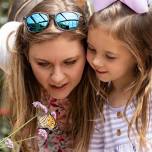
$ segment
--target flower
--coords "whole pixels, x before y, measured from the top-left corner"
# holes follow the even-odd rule
[[[51,111],[51,114],[54,118],[55,120],[57,118],[56,113],[54,110],[52,113]]]
[[[32,103],[34,107],[42,109],[46,114],[48,111],[47,107],[42,104],[40,103],[42,102],[37,101]]]
[[[13,149],[14,146],[12,140],[9,138],[8,137],[5,141],[5,145],[9,148]]]
[[[38,131],[38,135],[34,136],[30,136],[26,138],[22,139],[18,141],[12,141],[10,138],[14,135],[24,127],[27,125],[33,120],[39,116],[40,115],[35,114],[37,115],[35,115],[19,127],[11,133],[6,137],[2,138],[0,141],[0,151],[2,148],[6,148],[5,147],[13,149],[14,148],[14,144],[12,143],[18,143],[29,140],[39,137],[43,138],[41,137],[43,137],[44,140],[46,140],[48,136],[48,133],[43,129],[39,129]],[[35,108],[39,108],[45,112],[45,116],[48,112],[48,110],[46,106],[42,104],[38,101],[32,103]],[[53,115],[55,116],[54,112]]]
[[[38,134],[41,138],[42,136],[44,140],[46,140],[48,136],[48,135],[45,129],[38,129]]]

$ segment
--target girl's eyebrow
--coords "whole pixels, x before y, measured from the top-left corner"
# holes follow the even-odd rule
[[[91,43],[87,41],[87,44],[93,48],[95,48]]]
[[[64,61],[68,61],[73,60],[79,58],[78,54],[77,56],[74,56],[64,59]],[[46,62],[50,62],[47,60],[43,59],[34,57],[34,60],[37,61]]]
[[[116,52],[112,52],[108,50],[104,50],[105,52],[111,55],[118,55]],[[88,46],[89,46],[94,49],[95,47],[91,44],[89,44],[91,43],[87,41]]]
[[[47,60],[39,58],[34,57],[35,62],[36,61],[38,61],[49,62]]]
[[[106,53],[112,55],[119,55],[115,52],[111,52],[107,50],[105,50]]]
[[[64,61],[68,61],[73,60],[79,58],[78,54],[77,56],[70,57],[65,59]]]
[[[108,50],[103,50],[107,53],[112,54],[117,54],[115,53],[114,53]],[[95,48],[91,43],[87,41],[88,46],[92,46],[90,47]]]

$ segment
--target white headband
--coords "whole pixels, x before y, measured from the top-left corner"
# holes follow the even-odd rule
[[[12,21],[13,22],[9,22],[3,25],[0,29],[0,68],[6,72],[7,72],[8,66],[8,64],[10,60],[10,52],[13,48],[15,44],[14,45],[16,37],[16,32],[18,28],[21,23],[20,22]]]

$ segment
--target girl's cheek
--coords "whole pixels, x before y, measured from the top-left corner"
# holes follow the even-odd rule
[[[87,53],[86,56],[86,57],[87,60],[90,64],[92,60],[91,54],[89,53]]]
[[[94,69],[93,63],[92,63],[94,58],[93,55],[92,55],[89,53],[88,52],[86,58],[90,66]]]

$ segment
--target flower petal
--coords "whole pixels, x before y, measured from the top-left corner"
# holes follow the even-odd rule
[[[9,138],[8,137],[5,141],[5,145],[9,148],[12,148],[10,149],[14,148],[14,146],[12,140]]]
[[[42,109],[46,114],[48,112],[48,108],[42,104],[40,103],[42,102],[37,101],[32,103],[34,107]]]
[[[42,129],[38,129],[38,134],[39,136],[44,138],[44,140],[46,140],[48,136],[48,132],[47,134],[46,130]]]

